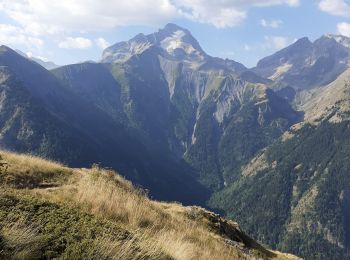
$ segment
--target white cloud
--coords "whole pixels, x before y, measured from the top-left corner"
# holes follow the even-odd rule
[[[222,0],[218,1],[208,0],[132,0],[125,1],[105,0],[102,2],[98,0],[77,0],[73,1],[69,0],[52,1],[44,0],[0,0],[0,12],[2,12],[21,25],[27,33],[34,35],[49,34],[55,34],[61,32],[85,31],[110,29],[119,26],[133,25],[156,24],[163,23],[172,19],[182,17],[198,22],[211,24],[217,27],[228,27],[237,25],[246,18],[249,9],[255,7],[263,7],[277,5],[285,5],[294,7],[299,5],[299,0]]]
[[[269,20],[261,19],[260,24],[261,26],[266,27],[275,28],[273,29],[278,28],[284,23],[280,20]]]
[[[347,17],[350,17],[350,4],[348,3],[344,0],[321,0],[319,3],[319,8],[323,11],[328,13],[332,15]]]
[[[246,51],[250,51],[251,49],[251,47],[249,45],[245,44],[244,47],[245,52]]]
[[[273,49],[278,50],[284,48],[290,43],[287,37],[277,36],[265,36],[265,42],[263,47],[266,49]]]
[[[246,17],[246,11],[233,8],[225,8],[227,7],[222,8],[218,5],[215,6],[214,2],[208,5],[214,4],[213,7],[206,5],[197,5],[190,3],[191,4],[184,3],[183,7],[179,9],[179,12],[182,16],[194,21],[211,24],[218,28],[232,27],[237,25],[243,21]],[[181,2],[191,2],[185,0]]]
[[[49,60],[49,59],[43,56],[37,55],[33,57],[42,60],[40,61],[48,62]]]
[[[338,33],[340,33],[340,34],[345,36],[350,37],[350,24],[345,22],[341,22],[343,23],[338,23],[337,25]]]
[[[60,48],[89,48],[94,43],[90,40],[80,37],[65,37],[69,35],[77,36],[87,32],[108,30],[118,26],[139,25],[159,25],[176,18],[189,19],[196,22],[211,24],[218,28],[233,27],[242,22],[247,16],[249,9],[277,5],[283,5],[294,7],[299,5],[299,0],[222,0],[218,1],[208,0],[132,0],[125,1],[104,0],[103,4],[98,0],[62,0],[58,1],[38,0],[0,0],[0,15],[12,19],[16,26],[9,24],[0,24],[0,44],[25,46],[29,49],[40,48],[44,43],[45,36],[50,35],[50,39],[56,42]],[[102,49],[110,44],[103,38],[98,38],[93,42]],[[276,26],[270,21],[270,26]]]
[[[0,44],[9,45],[20,45],[25,46],[29,48],[39,48],[43,45],[43,41],[39,38],[29,35],[21,28],[13,25],[7,24],[0,24]]]
[[[36,55],[35,55],[31,52],[29,51],[24,54],[28,55],[26,56],[31,59],[32,58],[40,59],[41,60],[45,62],[49,61],[48,58],[42,56]]]
[[[219,28],[236,26],[240,23],[246,18],[248,9],[254,7],[264,7],[268,6],[285,4],[292,7],[295,7],[299,5],[299,0],[268,0],[264,1],[258,0],[223,0],[219,1],[205,0],[174,0],[175,5],[181,15],[190,19],[203,23],[208,23],[213,25]]]
[[[77,0],[73,1],[69,0],[52,1],[44,0],[0,0],[0,10],[24,27],[27,31],[37,35],[41,34],[56,33],[64,31],[78,31],[103,30],[112,28],[116,26],[152,24],[162,21],[163,22],[176,15],[176,8],[171,4],[170,0],[131,0],[125,1],[105,0],[102,2],[98,0]]]
[[[95,42],[99,48],[100,47],[101,49],[105,49],[110,46],[110,43],[103,38],[101,36],[99,39],[98,37],[95,41]]]
[[[59,48],[70,49],[86,49],[92,46],[92,44],[91,40],[81,37],[72,38],[74,37],[68,37],[64,40],[62,41],[58,44]]]

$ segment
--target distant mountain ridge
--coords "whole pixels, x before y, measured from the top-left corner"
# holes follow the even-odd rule
[[[349,37],[332,35],[326,34],[312,43],[308,38],[301,38],[291,45],[281,50],[274,54],[259,61],[257,66],[252,70],[261,76],[275,81],[274,86],[278,88],[287,87],[291,87],[297,90],[303,90],[327,84],[336,79],[340,74],[346,70],[350,57],[350,52]]]
[[[51,61],[45,60],[47,59],[31,56],[30,56],[23,52],[19,50],[15,50],[16,52],[24,57],[28,58],[34,61],[43,67],[48,70],[54,69],[60,67],[60,66]]]
[[[170,56],[175,59],[182,59],[184,57],[194,60],[201,61],[207,56],[201,48],[199,44],[189,31],[174,24],[167,24],[164,28],[155,33],[149,35],[139,34],[127,42],[118,43],[104,50],[102,56],[102,62],[117,62],[124,61],[134,55],[140,54],[148,48],[159,47],[167,53]]]
[[[187,29],[185,29],[174,24],[167,24],[164,28],[155,33],[148,35],[140,34],[126,42],[121,42],[111,46],[104,50],[102,56],[101,63],[113,63],[124,62],[133,56],[142,54],[145,51],[149,49],[154,49],[159,55],[168,60],[181,62],[185,65],[205,69],[208,65],[208,69],[225,70],[229,70],[237,74],[247,71],[247,68],[243,65],[237,62],[228,59],[224,60],[219,58],[215,58],[208,55],[204,52],[198,42]]]

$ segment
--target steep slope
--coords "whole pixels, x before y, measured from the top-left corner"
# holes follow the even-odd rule
[[[98,108],[103,111],[116,120],[122,120],[121,107],[121,86],[115,80],[110,72],[109,68],[103,64],[95,63],[83,63],[79,64],[66,66],[53,70],[54,75],[62,80],[67,88],[72,92],[84,99],[90,104],[94,104]]]
[[[301,115],[292,110],[285,100],[280,98],[264,85],[271,82],[249,71],[242,65],[233,61],[210,57],[205,53],[189,31],[173,24],[169,24],[164,28],[151,35],[138,35],[129,41],[116,44],[104,50],[102,64],[79,64],[62,67],[52,71],[70,90],[113,117],[115,121],[124,126],[133,137],[141,142],[155,157],[166,154],[179,160],[185,159],[188,165],[200,174],[199,181],[212,190],[222,187],[225,183],[235,178],[235,169],[250,159],[260,149],[265,147],[284,132],[291,125],[301,119]],[[245,131],[248,135],[243,139],[237,136],[238,131]]]
[[[240,169],[241,175],[237,181],[216,194],[211,198],[210,205],[223,210],[231,217],[236,219],[259,240],[263,240],[281,250],[287,250],[306,258],[331,259],[346,259],[350,257],[349,201],[348,195],[350,187],[348,154],[350,154],[349,137],[350,131],[349,116],[350,112],[349,99],[349,69],[330,84],[313,90],[301,108],[305,110],[305,121],[297,125],[287,132],[276,142],[263,151],[249,163]]]
[[[286,101],[279,97],[272,91],[261,85],[253,86],[246,83],[230,79],[226,79],[222,85],[220,91],[214,91],[201,107],[193,136],[193,142],[186,155],[189,161],[198,167],[204,175],[205,181],[208,178],[213,178],[213,172],[222,178],[221,186],[235,180],[241,165],[246,163],[251,158],[261,149],[269,145],[274,139],[278,137],[292,124],[300,119],[300,115],[291,108]]]
[[[266,74],[269,70],[268,65],[272,60],[287,59],[294,66],[277,76],[275,88],[280,84],[290,84],[297,92],[294,102],[297,109],[304,112],[304,121],[295,125],[280,138],[271,145],[259,152],[255,158],[239,169],[239,176],[237,180],[212,196],[209,206],[225,211],[228,217],[236,219],[258,240],[263,240],[272,246],[281,250],[287,250],[307,259],[348,259],[350,255],[349,232],[349,200],[348,195],[350,187],[348,154],[350,154],[350,147],[348,143],[350,131],[349,116],[350,112],[349,99],[349,70],[346,64],[347,57],[342,55],[344,48],[348,48],[348,38],[337,36],[326,36],[313,43],[303,39],[272,57],[266,59]],[[309,49],[314,50],[322,44],[324,48],[320,50],[319,54],[335,60],[340,64],[344,63],[342,69],[337,71],[337,66],[331,66],[319,73],[319,78],[327,80],[322,82],[308,74],[304,74],[297,70],[302,67],[309,54]],[[307,77],[307,85],[300,89],[288,81],[292,74],[300,81],[306,82],[302,77]],[[337,77],[332,83],[326,84],[331,77]]]
[[[196,182],[194,173],[185,164],[166,155],[151,155],[144,145],[132,136],[124,126],[116,121],[112,120],[112,115],[107,113],[99,107],[91,105],[87,99],[65,87],[48,71],[36,63],[21,56],[3,45],[0,50],[1,80],[1,132],[1,148],[21,152],[29,152],[65,162],[72,166],[86,167],[96,163],[100,163],[107,167],[119,168],[121,173],[152,191],[151,194],[159,199],[180,200],[186,203],[200,203],[205,200],[206,191]],[[178,192],[181,187],[182,192]]]
[[[229,72],[237,76],[249,71],[244,65],[235,61],[227,59],[222,59],[210,56],[205,53],[198,42],[188,30],[174,24],[167,24],[165,27],[154,33],[149,35],[140,34],[126,42],[121,42],[111,46],[105,50],[102,55],[101,63],[124,63],[132,58],[137,57],[143,53],[152,51],[162,58],[166,63],[170,62],[169,66],[180,63],[185,67],[195,70],[199,70],[210,71],[210,70],[219,71],[222,73]],[[264,81],[264,79],[255,74],[253,75],[249,74],[250,77],[258,81]]]
[[[142,191],[134,188],[132,184],[113,172],[97,168],[89,169],[71,169],[58,164],[33,157],[1,152],[0,185],[0,258],[29,258],[102,259],[202,259],[299,259],[294,256],[268,250],[257,243],[245,234],[235,222],[226,220],[215,214],[198,207],[185,207],[179,204],[170,204],[153,201],[147,198]]]
[[[332,122],[338,122],[349,119],[350,104],[349,100],[350,96],[350,84],[349,86],[350,78],[350,69],[346,69],[337,79],[331,83],[325,86],[317,88],[300,97],[299,104],[301,105],[297,104],[299,110],[305,111],[305,121],[314,124],[326,119]]]
[[[307,125],[293,133],[292,137],[285,141],[281,140],[270,147],[258,157],[249,165],[243,169],[241,178],[236,182],[214,196],[211,201],[211,206],[224,209],[230,217],[237,219],[256,239],[265,241],[270,245],[276,245],[280,249],[287,250],[306,258],[329,259],[348,259],[350,255],[349,232],[349,197],[350,181],[348,172],[350,167],[348,155],[350,151],[349,140],[350,128],[349,121],[334,123],[325,121],[316,126]]]
[[[97,145],[92,142],[89,143],[84,140],[89,138],[82,133],[80,133],[55,114],[50,111],[54,105],[50,96],[56,95],[59,89],[51,88],[53,78],[43,76],[39,67],[32,62],[23,58],[4,46],[0,48],[0,61],[2,66],[0,67],[1,107],[0,115],[1,117],[1,146],[7,149],[44,155],[49,158],[53,158],[77,165],[83,163],[81,159],[88,160],[92,160],[91,154],[85,151],[94,151]],[[32,83],[36,79],[38,84]],[[50,103],[50,107],[47,107],[47,103]],[[38,75],[41,80],[37,80]]]
[[[1,131],[0,144],[4,148],[18,151],[44,155],[49,158],[55,158],[58,160],[64,161],[73,165],[80,165],[87,161],[93,161],[91,154],[95,151],[97,145],[92,142],[87,142],[83,139],[90,139],[77,131],[64,121],[51,114],[41,102],[30,95],[20,82],[10,76],[6,69],[2,68],[0,70],[1,77],[0,88],[0,102],[1,106],[0,113],[0,127]]]
[[[37,64],[19,55],[3,45],[0,50],[0,54],[2,94],[2,120],[3,130],[12,136],[12,141],[18,145],[15,145],[4,136],[3,143],[5,149],[12,149],[20,151],[31,151],[38,154],[38,148],[30,147],[26,147],[26,143],[40,146],[40,141],[35,139],[35,135],[41,133],[41,138],[53,139],[51,144],[58,143],[66,144],[65,131],[72,132],[67,135],[73,135],[77,142],[81,139],[81,144],[74,148],[70,146],[73,150],[90,151],[92,152],[102,148],[103,142],[103,149],[108,149],[108,144],[115,140],[115,133],[112,134],[113,125],[108,122],[108,118],[98,111],[92,108],[85,102],[77,96],[72,93],[65,90],[53,75]],[[52,157],[73,164],[78,165],[83,162],[78,160],[79,154],[75,155],[74,159],[70,159],[62,153],[60,157]],[[51,146],[52,150],[41,154],[49,157],[50,152],[55,153],[55,145],[46,145],[48,150]],[[85,163],[93,163],[92,158],[85,153],[81,160],[86,159]],[[48,125],[52,124],[50,131],[43,132],[45,128],[44,124]],[[98,124],[106,125],[107,129],[105,130],[98,128]],[[55,131],[64,133],[55,137]],[[99,135],[105,140],[97,139]],[[50,123],[44,121],[48,118]],[[99,160],[98,155],[95,159]],[[71,140],[72,144],[76,143]],[[22,150],[18,148],[22,146]]]
[[[345,36],[325,35],[312,43],[308,38],[301,38],[293,44],[272,55],[261,60],[253,70],[255,72],[261,76],[274,80],[273,84],[275,88],[281,88],[290,87],[298,91],[305,90],[327,84],[334,81],[348,66],[350,46],[346,44],[347,40]]]

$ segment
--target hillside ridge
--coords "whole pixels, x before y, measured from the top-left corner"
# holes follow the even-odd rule
[[[114,259],[242,259],[299,259],[291,255],[284,254],[266,249],[245,234],[235,222],[224,219],[218,215],[196,206],[185,206],[175,203],[158,202],[150,200],[142,190],[136,188],[130,183],[114,172],[95,166],[91,169],[74,169],[35,157],[0,151],[1,160],[0,167],[0,257],[9,258],[27,258]]]

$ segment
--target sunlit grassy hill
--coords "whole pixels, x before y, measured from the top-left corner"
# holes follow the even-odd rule
[[[0,155],[4,164],[1,168],[0,181],[0,258],[33,259],[61,258],[66,259],[255,259],[263,258],[284,259],[296,259],[295,257],[268,250],[258,244],[241,231],[237,223],[226,220],[215,214],[198,207],[185,207],[176,203],[163,203],[150,200],[142,190],[137,188],[114,172],[96,167],[89,169],[71,169],[59,164],[31,156],[14,154],[2,151]]]

